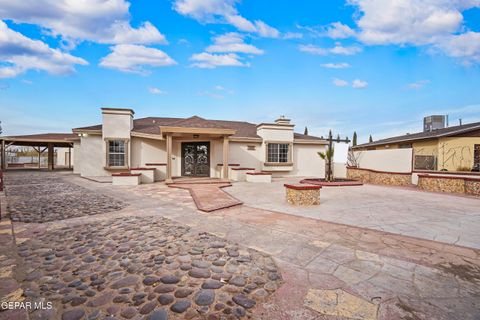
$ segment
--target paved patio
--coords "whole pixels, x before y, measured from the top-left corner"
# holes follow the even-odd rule
[[[114,187],[71,176],[64,176],[66,180],[93,192],[118,199],[128,205],[122,210],[37,224],[13,222],[17,253],[27,252],[25,257],[16,258],[20,266],[14,269],[14,275],[25,291],[33,283],[38,285],[35,292],[44,298],[53,283],[48,283],[58,272],[48,262],[54,248],[65,248],[68,254],[62,257],[73,256],[75,269],[83,275],[92,263],[99,266],[99,272],[109,266],[101,264],[102,254],[111,244],[117,253],[106,260],[112,263],[117,262],[105,280],[108,284],[104,290],[91,297],[84,291],[68,286],[76,295],[75,304],[88,299],[74,308],[71,300],[58,305],[57,317],[68,311],[81,309],[69,314],[74,319],[86,319],[86,315],[95,317],[95,309],[101,309],[102,315],[110,313],[119,319],[127,319],[122,313],[126,308],[139,319],[142,308],[161,319],[160,312],[167,312],[169,319],[179,318],[169,308],[173,305],[161,306],[157,295],[155,305],[150,304],[148,285],[136,283],[127,294],[131,300],[138,294],[145,293],[139,306],[132,300],[114,308],[113,298],[97,308],[90,303],[110,290],[117,272],[124,270],[119,250],[125,244],[145,243],[140,246],[128,246],[132,261],[139,257],[138,271],[132,270],[134,275],[145,276],[141,271],[153,268],[140,262],[145,254],[143,246],[150,246],[152,250],[164,250],[159,241],[165,237],[162,225],[179,228],[180,238],[201,235],[209,237],[206,243],[223,242],[226,248],[238,246],[239,257],[249,251],[252,261],[261,261],[266,269],[274,266],[264,260],[271,256],[275,262],[281,282],[264,287],[269,296],[252,298],[256,288],[250,293],[243,288],[241,293],[257,302],[253,308],[245,308],[253,319],[460,319],[478,319],[480,315],[480,250],[386,232],[372,228],[365,228],[268,210],[242,205],[206,213],[198,210],[188,190],[170,188],[160,183],[130,187]],[[230,312],[212,312],[212,319],[233,319],[242,315],[232,312],[245,299],[230,300],[236,292],[229,295]],[[192,299],[189,316],[200,319],[202,308]],[[36,270],[43,274],[36,280],[27,280],[27,274],[34,278]],[[89,279],[77,285],[81,288],[96,280]],[[69,245],[74,238],[79,240],[78,247],[73,248]],[[175,246],[179,243],[168,237],[167,242]],[[63,282],[69,273],[70,269],[62,273]],[[264,185],[254,185],[257,191],[264,189]],[[72,252],[83,247],[87,252]],[[266,282],[278,281],[277,275]],[[93,262],[85,262],[91,260],[90,255],[97,259]],[[40,253],[42,247],[49,250]],[[462,201],[467,198],[453,197]],[[125,272],[119,277],[128,277]],[[216,293],[215,300],[221,296]]]
[[[325,187],[321,189],[321,206],[300,207],[291,205],[286,202],[283,184],[287,182],[297,182],[302,179],[276,179],[273,183],[254,186],[246,182],[234,183],[232,187],[223,189],[247,205],[253,207],[349,225],[390,232],[403,235],[453,244],[480,249],[480,199],[471,197],[424,192],[407,188],[368,185],[351,187]]]

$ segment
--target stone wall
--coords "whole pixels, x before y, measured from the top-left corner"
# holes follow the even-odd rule
[[[410,186],[412,178],[410,173],[405,173],[385,172],[366,169],[347,167],[347,179],[351,179],[360,181],[364,183],[379,184],[383,185],[404,186]]]
[[[465,193],[470,195],[479,196],[480,198],[480,180],[476,181],[472,180],[466,180],[465,183]]]
[[[320,188],[314,189],[295,189],[286,187],[286,199],[289,204],[296,205],[320,205]]]
[[[460,193],[462,194],[465,193],[465,183],[463,179],[459,179],[455,178],[456,179],[437,177],[433,178],[433,177],[419,175],[418,187],[423,190],[437,192]]]
[[[476,196],[480,196],[480,179],[476,179],[464,177],[441,176],[429,175],[423,174],[425,175],[419,175],[419,180],[418,187],[423,190],[437,192],[442,192],[473,195]]]

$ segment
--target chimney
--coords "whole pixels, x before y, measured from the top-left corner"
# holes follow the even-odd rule
[[[286,116],[282,115],[277,119],[275,120],[275,124],[280,125],[290,125],[290,119],[285,118],[285,117]]]

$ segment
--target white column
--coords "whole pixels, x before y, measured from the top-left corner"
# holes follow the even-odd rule
[[[223,179],[229,179],[228,175],[229,169],[228,155],[229,149],[229,140],[228,136],[224,136],[223,141]]]
[[[169,133],[166,137],[167,138],[166,142],[167,154],[166,176],[166,182],[169,183],[173,182],[172,177],[172,137]]]

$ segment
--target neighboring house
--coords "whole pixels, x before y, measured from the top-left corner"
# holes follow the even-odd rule
[[[413,170],[436,170],[459,171],[468,171],[480,168],[480,122],[467,124],[437,129],[426,128],[424,132],[404,135],[380,140],[360,145],[353,148],[356,151],[413,148]]]
[[[254,124],[239,121],[208,120],[195,116],[188,118],[171,118],[153,117],[134,119],[134,111],[130,109],[102,108],[103,123],[99,125],[72,129],[80,137],[74,142],[75,172],[85,176],[105,176],[139,167],[164,167],[164,174],[167,181],[179,176],[196,177],[228,177],[228,166],[223,166],[226,162],[231,166],[238,166],[252,168],[258,171],[267,171],[277,176],[306,176],[325,177],[325,162],[317,155],[326,149],[327,143],[323,138],[294,133],[294,126],[289,120],[282,117],[271,123]]]

